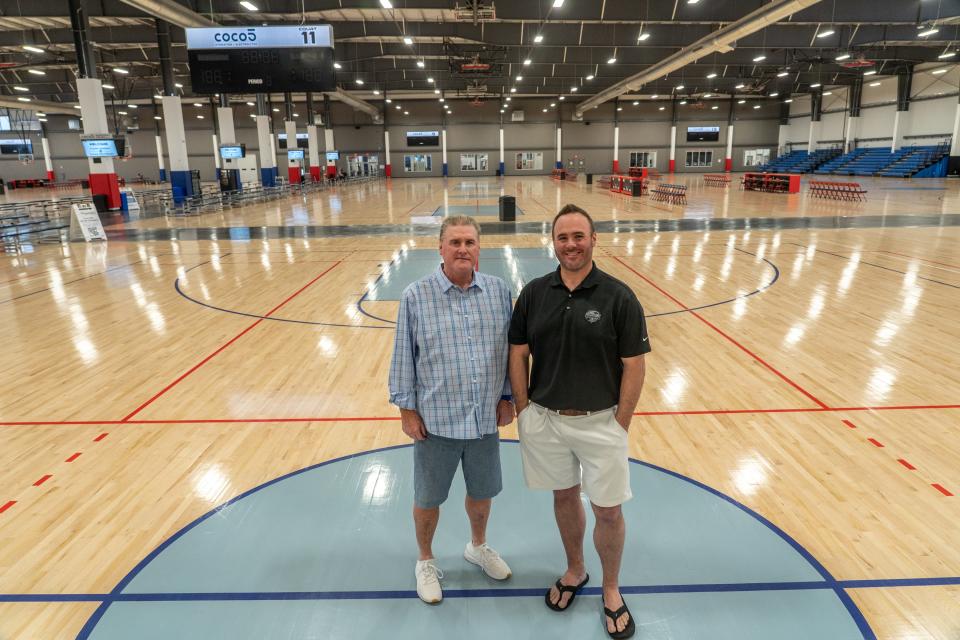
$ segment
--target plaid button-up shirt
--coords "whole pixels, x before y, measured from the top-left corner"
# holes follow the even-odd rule
[[[409,285],[401,295],[389,381],[390,402],[398,407],[418,411],[429,433],[454,439],[474,439],[497,431],[496,408],[501,396],[510,394],[507,366],[509,344],[507,336],[512,310],[510,291],[506,282],[497,277],[475,272],[473,282],[464,290],[452,283],[439,267],[434,273]]]

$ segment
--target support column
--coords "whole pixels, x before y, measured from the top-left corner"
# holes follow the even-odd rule
[[[956,175],[960,174],[960,103],[958,103],[953,127],[950,153],[948,163],[948,175]]]
[[[732,150],[733,152],[734,130],[735,106],[736,102],[735,96],[731,94],[729,108],[726,147],[726,153],[724,163],[724,171],[728,173],[732,171],[733,161]]]
[[[324,93],[324,114],[323,118],[325,147],[326,151],[335,151],[336,149],[332,124],[332,118],[330,100],[328,95]],[[337,174],[336,160],[325,160],[325,171],[328,179],[333,179]],[[389,165],[389,149],[387,153],[388,158],[387,162]],[[385,107],[384,112],[387,112]]]
[[[83,119],[84,135],[110,135],[105,108],[101,81],[96,78],[79,78],[76,82]],[[113,158],[88,158],[90,194],[106,196],[108,209],[115,210],[120,209],[121,205],[119,187]]]
[[[170,46],[169,24],[162,20],[156,20],[156,26],[161,75],[163,85],[161,105],[169,159],[170,181],[175,203],[181,203],[184,199],[195,195],[193,185],[192,174],[190,170],[187,151],[182,102],[176,91]],[[162,144],[158,137],[157,144],[159,161],[162,168]],[[214,142],[215,160],[219,153]],[[166,172],[161,170],[162,178]]]
[[[270,117],[265,94],[257,94],[257,112],[256,121],[260,162],[261,183],[263,187],[275,187],[277,171],[276,166],[276,156],[273,150],[270,129]]]
[[[671,174],[675,172],[676,162],[675,158],[676,146],[676,134],[678,118],[677,104],[677,100],[673,99],[671,105],[672,110],[671,121],[670,148],[668,170]]]
[[[817,91],[811,92],[811,120],[809,130],[807,151],[809,156],[815,152],[821,129],[822,111],[822,89],[818,89]]]
[[[559,107],[557,111],[556,134],[556,152],[555,169],[563,169],[562,152],[562,131],[560,115],[560,110]]]
[[[85,135],[99,134],[104,135],[110,134],[103,97],[102,83],[97,77],[95,60],[87,36],[89,30],[87,13],[79,0],[68,0],[78,67],[78,78],[76,83]],[[119,209],[121,205],[118,181],[115,171],[113,158],[88,158],[90,194],[106,196],[108,209]]]
[[[155,119],[155,141],[157,153],[159,174],[160,182],[166,182],[166,171],[164,161],[161,130],[159,122],[161,121]],[[161,108],[154,102],[154,116],[159,115]]]
[[[445,121],[445,117],[443,117],[443,121],[441,133],[442,159],[442,176],[447,178],[448,174],[447,144],[447,133]]]
[[[612,170],[614,174],[618,174],[620,172],[619,159],[619,109],[618,105],[619,101],[617,100],[614,105],[614,132],[613,147]]]
[[[287,140],[288,162],[288,180],[290,184],[300,184],[302,180],[301,175],[301,168],[303,164],[301,160],[291,160],[289,157],[289,151],[299,149],[296,134],[296,124],[293,118],[293,108],[292,97],[290,93],[284,93],[285,107],[285,119],[284,123]]]
[[[844,153],[848,153],[854,150],[856,137],[859,132],[860,115],[862,102],[863,77],[861,76],[856,78],[850,87],[848,94],[848,113],[847,124],[845,134]]]
[[[55,175],[47,134],[46,126],[41,123],[41,144],[43,152],[45,169],[47,182],[55,182]]]
[[[309,173],[311,181],[316,182],[322,181],[321,174],[319,154],[319,142],[318,131],[315,121],[313,98],[313,94],[307,91],[306,96],[307,124],[309,165]]]
[[[504,140],[503,117],[503,113],[500,114],[499,133],[499,170],[501,178],[505,176],[505,163]]]
[[[236,144],[236,139],[232,109],[229,105],[229,97],[225,94],[220,94],[220,107],[216,109],[220,145]],[[236,187],[228,190],[242,190],[242,185],[239,164],[239,159],[221,158],[218,148],[216,154],[221,163],[221,172],[227,172],[228,187]]]
[[[781,156],[785,154],[788,140],[790,120],[790,103],[781,100],[780,109],[778,133],[778,140],[777,157]]]
[[[385,177],[390,178],[392,174],[390,150],[390,141],[388,125],[389,111],[386,100],[388,92],[384,91],[383,125],[385,156]]]
[[[891,153],[895,152],[903,146],[903,131],[907,122],[911,95],[913,72],[913,65],[907,65],[897,70],[897,109],[894,120],[893,129],[893,139],[891,149]]]

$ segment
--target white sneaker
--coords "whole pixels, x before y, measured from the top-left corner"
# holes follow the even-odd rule
[[[417,590],[417,594],[422,601],[429,604],[436,604],[442,602],[442,591],[439,580],[443,577],[443,572],[435,565],[435,560],[431,560],[417,561],[415,571]]]
[[[470,562],[481,567],[488,576],[496,580],[505,580],[511,577],[512,573],[509,567],[496,551],[491,548],[485,543],[479,546],[474,546],[472,542],[468,542],[465,549],[464,558]]]

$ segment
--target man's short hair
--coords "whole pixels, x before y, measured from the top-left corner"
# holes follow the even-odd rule
[[[590,215],[583,209],[573,204],[567,204],[559,211],[553,220],[551,231],[551,236],[553,236],[553,230],[559,218],[565,215],[574,214],[579,214],[585,217],[589,224],[591,234],[595,233],[594,223]]]
[[[455,215],[446,217],[445,217],[442,223],[440,231],[440,240],[442,241],[447,228],[451,226],[471,226],[476,230],[478,241],[481,233],[480,226],[474,218],[464,215]]]

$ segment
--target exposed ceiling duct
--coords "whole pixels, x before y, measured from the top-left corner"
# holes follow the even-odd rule
[[[56,113],[80,116],[79,110],[72,108],[72,105],[66,104],[42,101],[32,100],[28,103],[22,102],[13,97],[0,96],[0,107],[46,113]]]
[[[334,92],[329,92],[330,96],[339,100],[355,109],[365,112],[373,118],[378,121],[381,116],[380,111],[373,105],[361,99],[355,97],[340,88]]]
[[[821,0],[774,0],[745,16],[739,20],[719,29],[650,67],[645,71],[625,79],[602,91],[577,105],[575,111],[576,117],[582,117],[587,110],[626,93],[638,90],[647,83],[660,78],[702,58],[711,53],[733,51],[737,40],[776,23],[782,19],[818,3]]]
[[[219,24],[200,15],[173,0],[120,0],[124,3],[171,24],[184,28],[193,27],[217,27]]]

